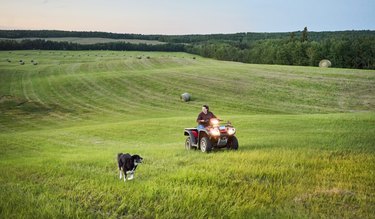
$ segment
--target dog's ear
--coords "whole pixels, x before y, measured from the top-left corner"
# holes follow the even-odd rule
[[[117,158],[118,158],[122,155],[124,154],[122,153],[118,153]]]

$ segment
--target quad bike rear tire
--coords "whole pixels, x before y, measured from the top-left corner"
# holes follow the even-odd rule
[[[191,150],[192,148],[191,142],[191,138],[189,137],[187,137],[185,143],[185,149],[187,150]]]

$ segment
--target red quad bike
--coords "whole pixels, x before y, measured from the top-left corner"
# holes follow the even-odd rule
[[[236,150],[238,149],[238,141],[235,135],[236,131],[229,121],[225,125],[221,125],[218,119],[214,118],[210,120],[209,125],[205,129],[189,128],[185,128],[184,135],[187,136],[185,143],[185,147],[187,150],[194,149],[199,149],[203,152],[209,153],[213,149],[220,148],[224,148]]]

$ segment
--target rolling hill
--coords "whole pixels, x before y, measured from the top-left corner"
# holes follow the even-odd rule
[[[84,218],[100,217],[127,218],[184,218],[223,217],[238,218],[259,217],[264,218],[297,217],[372,218],[375,214],[375,171],[375,71],[347,69],[247,64],[214,60],[184,53],[149,52],[79,51],[0,51],[0,218],[36,217],[61,217]],[[215,151],[208,154],[184,149],[183,128],[193,126],[202,104],[208,104],[213,112],[224,120],[229,120],[236,126],[240,147],[238,151]],[[115,158],[118,152],[138,153],[144,158],[144,163],[138,168],[133,181],[119,181]],[[182,102],[179,98],[183,92],[191,92],[193,99],[189,102]]]

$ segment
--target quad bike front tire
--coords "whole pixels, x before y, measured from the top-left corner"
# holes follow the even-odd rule
[[[209,141],[208,137],[203,137],[200,141],[200,147],[201,151],[207,153],[211,151],[212,149],[212,144],[210,140]]]
[[[234,135],[229,141],[228,145],[228,149],[234,150],[238,150],[239,145],[238,144],[238,140]]]

